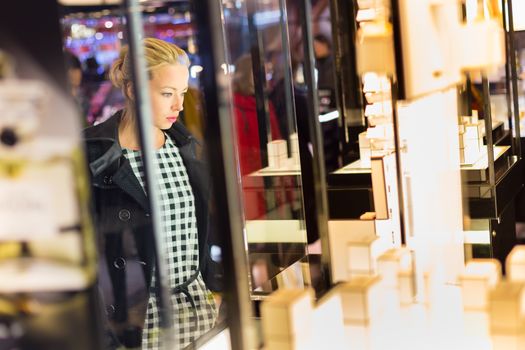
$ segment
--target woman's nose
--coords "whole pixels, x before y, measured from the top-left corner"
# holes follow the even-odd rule
[[[172,106],[172,110],[177,111],[182,111],[183,109],[183,98],[181,97],[175,97],[175,101],[174,99]]]

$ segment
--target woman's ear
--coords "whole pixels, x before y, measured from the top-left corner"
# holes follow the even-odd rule
[[[131,83],[127,83],[125,89],[125,94],[128,99],[133,100],[134,100],[134,98],[133,87]]]

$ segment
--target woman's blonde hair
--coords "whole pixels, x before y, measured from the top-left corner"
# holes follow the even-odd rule
[[[178,46],[159,39],[151,38],[146,38],[143,40],[144,48],[144,53],[146,61],[147,70],[150,76],[153,71],[165,65],[182,65],[189,66],[189,59],[185,51],[178,47]],[[124,46],[121,51],[118,59],[113,64],[108,75],[114,86],[125,89],[132,79],[131,64],[128,46]]]

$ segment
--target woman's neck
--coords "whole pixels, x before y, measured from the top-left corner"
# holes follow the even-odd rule
[[[138,133],[138,128],[136,125],[136,120],[135,116],[130,113],[128,109],[125,109],[123,112],[120,124],[119,125],[118,133],[119,143],[122,148],[133,150],[141,150],[140,145]],[[160,149],[164,144],[165,140],[165,136],[163,131],[156,127],[152,125],[152,130],[154,138],[154,143],[155,149]]]

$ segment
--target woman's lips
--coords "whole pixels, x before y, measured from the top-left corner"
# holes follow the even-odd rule
[[[167,120],[172,123],[176,122],[177,118],[176,116],[169,116],[171,117],[167,117]]]

